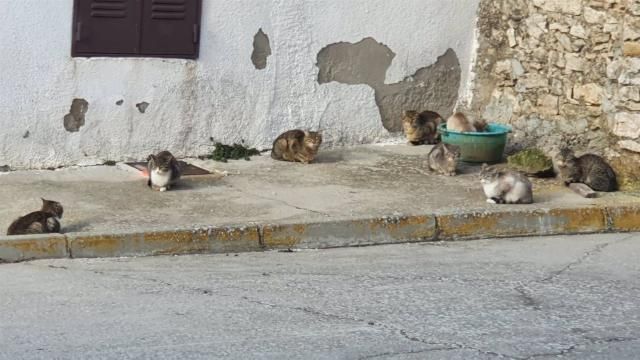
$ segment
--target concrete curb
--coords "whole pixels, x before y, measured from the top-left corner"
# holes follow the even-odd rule
[[[569,208],[563,209],[526,209],[511,211],[490,210],[462,213],[377,217],[369,219],[353,219],[301,224],[271,224],[180,229],[157,230],[129,233],[77,233],[25,236],[0,236],[0,262],[15,262],[48,258],[79,258],[221,253],[303,248],[326,248],[443,240],[476,239],[485,238],[640,231],[640,205],[634,206]]]

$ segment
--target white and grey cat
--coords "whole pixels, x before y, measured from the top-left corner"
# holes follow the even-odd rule
[[[529,204],[533,202],[532,185],[528,178],[523,174],[517,171],[506,169],[500,169],[494,166],[488,166],[483,163],[480,175],[480,180],[488,203],[496,203],[500,204],[504,203],[513,204]]]
[[[181,175],[181,171],[178,162],[172,154],[168,151],[163,151],[155,155],[149,155],[148,159],[148,170],[149,176],[147,185],[154,190],[165,191],[167,190],[178,181]]]
[[[434,171],[440,174],[450,176],[456,175],[456,169],[460,154],[460,148],[455,145],[440,143],[432,148],[428,155],[428,167],[430,171]]]

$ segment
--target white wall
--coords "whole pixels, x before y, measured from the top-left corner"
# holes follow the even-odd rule
[[[152,151],[168,149],[180,156],[201,154],[211,150],[209,136],[229,144],[244,138],[249,145],[270,147],[272,139],[283,130],[295,127],[316,128],[321,123],[328,139],[340,137],[350,143],[380,142],[391,135],[382,126],[372,89],[366,85],[317,84],[316,54],[326,45],[342,41],[355,42],[369,36],[388,46],[397,54],[387,74],[387,82],[395,82],[432,63],[450,47],[457,53],[463,70],[461,94],[467,94],[477,0],[203,0],[203,9],[200,57],[197,61],[154,59],[109,58],[75,59],[70,57],[73,0],[0,0],[0,68],[2,72],[0,91],[0,165],[8,164],[15,168],[33,168],[63,165],[96,163],[108,160],[142,159]],[[259,27],[269,36],[273,55],[269,57],[266,70],[256,70],[250,60],[253,38]],[[85,125],[76,133],[67,132],[63,126],[63,116],[68,113],[73,98],[84,98],[90,103]],[[144,101],[151,103],[145,114],[140,114],[134,104]],[[121,99],[125,101],[121,107],[114,104]]]

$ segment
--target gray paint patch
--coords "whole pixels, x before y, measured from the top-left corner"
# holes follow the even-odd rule
[[[402,131],[401,117],[404,110],[430,110],[438,113],[445,118],[452,113],[457,101],[461,79],[461,69],[457,56],[453,50],[449,49],[432,65],[418,69],[413,75],[397,83],[385,85],[375,88],[375,98],[385,128],[390,131]]]
[[[70,112],[66,115],[64,117],[63,123],[66,130],[70,132],[77,132],[85,123],[85,115],[88,110],[88,102],[84,99],[77,99],[77,98],[72,101]]]
[[[145,112],[149,105],[150,104],[146,102],[142,102],[137,104],[136,105],[140,113],[145,113]]]
[[[251,60],[257,70],[265,69],[267,65],[267,59],[271,54],[270,42],[268,37],[261,29],[255,34],[253,42],[253,51],[251,56]]]
[[[342,42],[329,45],[322,49],[317,55],[318,77],[318,83],[322,84],[334,81],[349,85],[364,84],[371,86],[375,92],[375,100],[380,112],[383,125],[387,130],[394,132],[402,130],[401,119],[404,110],[429,110],[436,111],[445,118],[452,113],[457,100],[461,77],[461,69],[456,53],[451,49],[447,50],[434,64],[419,69],[412,75],[397,83],[391,84],[384,84],[386,73],[395,55],[386,45],[379,43],[371,38],[366,38],[357,43]]]
[[[317,56],[317,65],[319,69],[318,78],[318,84],[328,83],[332,81],[353,85],[358,84],[367,84],[374,88],[383,84],[387,71],[395,55],[386,45],[379,43],[370,36],[356,43],[342,42],[332,44],[321,49]]]

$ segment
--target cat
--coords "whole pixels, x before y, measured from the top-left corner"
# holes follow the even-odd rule
[[[167,190],[178,181],[181,175],[181,171],[178,162],[172,154],[168,151],[163,151],[155,155],[151,155],[147,158],[148,164],[148,175],[149,175],[147,184],[151,189],[163,192]]]
[[[572,183],[583,183],[596,191],[610,192],[617,190],[617,185],[616,174],[602,157],[592,154],[587,154],[577,157],[571,149],[564,147],[553,156],[553,164],[565,185]]]
[[[31,234],[54,233],[59,233],[61,228],[60,221],[64,212],[62,205],[58,202],[41,198],[42,202],[43,202],[41,210],[33,212],[19,218],[12,222],[7,231],[7,235],[20,235]]]
[[[532,189],[532,185],[528,178],[523,174],[517,171],[506,169],[500,169],[496,167],[483,164],[480,174],[480,180],[488,203],[496,203],[500,204],[504,203],[515,204],[529,204],[533,202]]]
[[[273,143],[271,154],[271,157],[276,160],[299,162],[307,164],[314,160],[318,152],[319,147],[322,142],[322,134],[319,132],[305,131],[296,129],[287,131],[278,136]]]
[[[404,112],[402,122],[404,131],[409,143],[413,145],[430,144],[435,144],[439,142],[439,134],[437,130],[438,127],[443,121],[442,117],[437,113],[432,111],[424,111],[420,113],[414,110],[409,110]]]
[[[467,116],[460,112],[457,112],[447,119],[447,130],[461,132],[482,132],[486,130],[487,124],[485,120],[481,119],[477,119],[472,122],[467,117]]]
[[[452,176],[456,175],[456,168],[460,155],[460,148],[455,145],[440,143],[432,148],[428,155],[428,169],[444,175]]]

